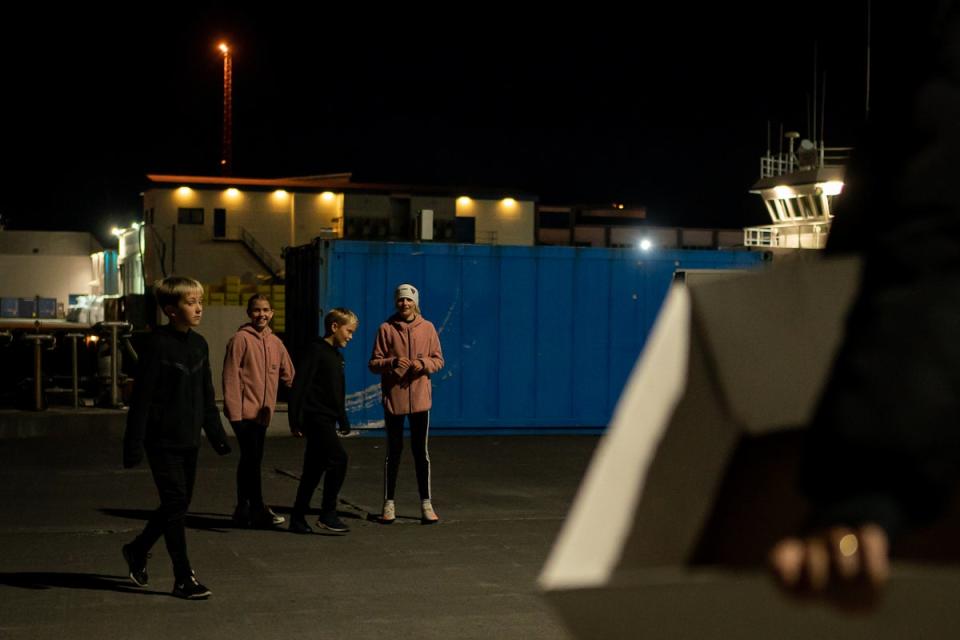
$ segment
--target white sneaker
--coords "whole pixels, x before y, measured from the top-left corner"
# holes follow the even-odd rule
[[[380,522],[384,524],[391,524],[396,520],[395,507],[395,500],[385,500],[383,507]]]
[[[422,501],[421,509],[422,511],[421,524],[434,524],[440,521],[439,517],[435,512],[432,506],[432,501],[428,499]]]

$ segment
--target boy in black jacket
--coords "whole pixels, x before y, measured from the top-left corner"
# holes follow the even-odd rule
[[[160,505],[150,518],[141,534],[122,549],[131,580],[140,587],[148,584],[146,565],[150,549],[162,535],[173,564],[175,579],[173,595],[187,599],[206,599],[212,592],[197,581],[187,556],[184,521],[192,496],[202,427],[216,452],[222,456],[230,452],[216,405],[206,340],[192,330],[201,323],[203,286],[192,278],[169,276],[155,286],[156,300],[171,322],[154,330],[143,347],[139,359],[139,371],[131,401],[123,444],[123,466],[130,469],[141,462],[144,449],[160,496]]]
[[[348,309],[334,308],[325,317],[325,337],[311,343],[298,366],[290,399],[289,416],[291,430],[295,436],[306,436],[307,440],[302,474],[289,526],[290,532],[311,534],[312,530],[304,518],[312,496],[325,473],[321,512],[317,522],[318,527],[339,533],[346,533],[350,529],[338,518],[336,509],[338,494],[345,479],[348,457],[336,433],[337,424],[341,433],[349,434],[350,426],[345,407],[344,359],[339,350],[349,343],[358,325],[357,315]]]

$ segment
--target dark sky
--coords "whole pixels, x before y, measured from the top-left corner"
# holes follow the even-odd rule
[[[359,179],[504,187],[536,194],[546,203],[618,201],[647,207],[654,223],[737,227],[766,221],[759,198],[748,193],[767,143],[767,120],[808,134],[808,103],[814,87],[814,59],[826,74],[826,141],[832,147],[854,143],[864,114],[866,0],[841,3],[747,3],[740,7],[704,9],[693,3],[672,3],[661,9],[629,7],[614,12],[579,4],[567,13],[517,14],[518,5],[480,4],[386,13],[381,8],[349,14],[261,3],[252,9],[156,3],[161,9],[126,12],[59,9],[51,15],[28,12],[0,26],[0,55],[5,89],[2,100],[4,193],[0,213],[10,228],[82,229],[102,235],[111,224],[134,220],[146,172],[217,174],[221,140],[222,61],[214,45],[225,36],[234,46],[234,176],[273,177],[351,170]],[[874,45],[881,48],[891,37],[874,32]]]

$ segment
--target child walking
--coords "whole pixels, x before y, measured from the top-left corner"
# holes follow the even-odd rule
[[[240,327],[227,344],[223,367],[222,382],[225,414],[236,436],[240,451],[240,457],[237,470],[237,505],[232,516],[236,525],[242,527],[270,527],[282,525],[286,518],[275,513],[264,502],[262,493],[261,468],[266,432],[275,408],[279,381],[290,387],[293,383],[295,371],[285,346],[268,326],[274,314],[269,298],[262,294],[255,294],[248,299],[247,312],[250,322]]]
[[[351,432],[345,406],[345,392],[344,359],[340,350],[350,342],[359,323],[356,314],[348,309],[334,308],[324,317],[325,335],[311,344],[304,355],[292,390],[289,414],[291,430],[296,436],[306,436],[307,441],[301,478],[289,524],[290,531],[303,534],[313,532],[305,518],[313,495],[322,477],[324,481],[323,497],[317,527],[339,533],[348,533],[349,527],[339,519],[336,509],[339,493],[346,475],[348,457],[337,434],[337,425],[342,435]]]
[[[194,330],[201,322],[203,287],[193,278],[170,276],[157,283],[155,290],[157,301],[170,323],[154,330],[141,350],[137,377],[129,411],[123,443],[123,466],[130,469],[141,462],[144,450],[160,497],[160,505],[151,516],[142,532],[130,543],[123,546],[122,553],[128,567],[130,579],[139,586],[148,585],[147,562],[152,546],[162,535],[173,565],[174,579],[173,595],[184,599],[205,599],[211,595],[210,589],[198,582],[187,554],[184,520],[191,500],[195,481],[201,429],[205,432],[215,451],[222,456],[231,451],[215,403],[207,342]]]

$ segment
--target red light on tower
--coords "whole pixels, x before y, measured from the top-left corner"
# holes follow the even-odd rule
[[[223,126],[222,149],[220,164],[222,175],[231,175],[232,167],[232,59],[230,49],[226,42],[221,42],[218,47],[223,55]]]

